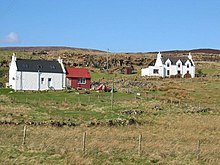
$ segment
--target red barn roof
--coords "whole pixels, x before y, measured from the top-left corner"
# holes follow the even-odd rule
[[[91,78],[90,74],[87,68],[73,68],[69,67],[67,68],[66,69],[67,72],[66,77],[69,78]]]

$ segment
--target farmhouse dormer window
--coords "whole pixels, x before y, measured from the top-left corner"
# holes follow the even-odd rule
[[[181,64],[179,62],[178,67],[179,68],[180,68]]]
[[[167,63],[167,67],[171,66],[169,65],[171,64]]]
[[[187,68],[189,68],[189,64],[187,64]]]

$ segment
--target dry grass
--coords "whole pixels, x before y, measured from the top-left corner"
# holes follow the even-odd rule
[[[44,127],[33,127],[29,126],[27,130],[27,138],[25,147],[21,147],[22,137],[22,126],[0,126],[1,134],[1,163],[18,163],[16,164],[26,163],[30,161],[37,164],[43,163],[50,164],[57,162],[57,164],[127,164],[138,163],[142,164],[147,162],[149,163],[156,162],[159,164],[218,164],[220,161],[220,129],[219,124],[220,120],[220,116],[189,115],[177,115],[173,116],[167,116],[151,118],[152,122],[141,126],[117,127],[86,127],[66,128]],[[137,154],[138,142],[138,136],[141,132],[143,136],[142,147],[142,155],[140,158]],[[83,132],[87,132],[86,154],[82,155],[82,138]],[[201,142],[199,160],[197,160],[198,155],[197,146],[199,139]],[[53,157],[56,161],[51,161]],[[11,153],[5,153],[10,151]]]

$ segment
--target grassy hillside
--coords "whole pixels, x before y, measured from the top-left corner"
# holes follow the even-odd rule
[[[192,79],[165,79],[140,77],[139,70],[137,74],[127,75],[120,74],[117,69],[112,72],[107,73],[95,67],[91,66],[89,68],[91,72],[93,82],[102,82],[111,87],[114,78],[114,84],[117,91],[112,98],[112,93],[99,92],[93,91],[78,91],[72,90],[40,92],[15,92],[9,89],[0,89],[0,164],[99,164],[178,164],[219,164],[220,160],[220,108],[220,76],[220,66],[219,62],[207,61],[196,61],[198,70],[208,76]],[[90,54],[77,50],[79,52],[66,52],[66,50],[51,51],[47,54],[35,55],[31,52],[18,52],[18,56],[22,58],[35,58],[52,59],[61,55],[67,60],[72,63],[78,62],[83,64],[83,57],[89,57]],[[6,61],[0,68],[4,73],[1,77],[0,81],[6,82],[7,78],[6,74],[8,69]],[[0,51],[0,55],[1,61],[9,60],[12,52],[4,51]],[[102,55],[106,52],[92,52],[91,57],[95,59],[104,59]],[[143,54],[132,56],[132,61],[138,61],[143,58]],[[27,128],[25,143],[23,145],[23,129],[26,124]],[[86,131],[85,152],[83,150],[83,136]],[[128,57],[128,54],[120,54],[117,58]],[[147,54],[146,59],[154,57]],[[135,65],[136,69],[142,66]],[[142,134],[141,142],[139,138]]]
[[[147,80],[155,85],[155,89],[140,89],[135,92],[141,92],[141,96],[137,96],[133,93],[115,92],[114,97],[113,110],[111,107],[111,93],[103,93],[79,91],[19,92],[15,93],[5,89],[0,90],[0,98],[1,143],[0,152],[1,164],[25,164],[29,163],[38,164],[126,164],[207,164],[218,164],[220,157],[219,143],[220,139],[220,129],[219,125],[220,119],[219,99],[220,101],[219,86],[220,81],[218,78],[214,79],[202,78],[203,79],[185,80]],[[82,153],[82,141],[84,132],[87,132],[86,153]],[[27,124],[27,133],[26,144],[22,146],[23,126]],[[138,155],[138,138],[140,133],[143,137],[142,142],[141,156]]]

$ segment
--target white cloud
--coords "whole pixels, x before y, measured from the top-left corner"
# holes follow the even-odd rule
[[[9,44],[18,43],[19,42],[19,38],[18,34],[14,32],[10,32],[10,33],[1,39],[1,43]]]

